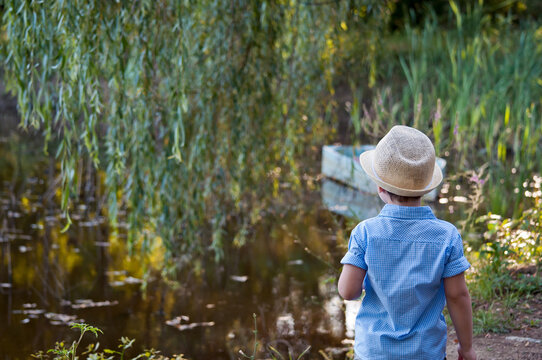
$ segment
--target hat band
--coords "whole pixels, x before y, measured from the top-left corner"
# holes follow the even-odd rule
[[[374,156],[372,156],[371,159],[371,166],[373,173],[379,181],[380,181],[387,184],[388,183],[383,180],[382,180],[376,172],[374,168]],[[422,191],[426,190],[427,189],[431,186],[432,181],[428,181],[430,182],[422,189],[406,189],[404,190]],[[393,184],[392,186],[394,186]]]

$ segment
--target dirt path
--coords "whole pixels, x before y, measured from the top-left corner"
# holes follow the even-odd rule
[[[538,298],[533,301],[529,301],[530,311],[527,313],[520,311],[515,315],[518,329],[506,334],[498,334],[490,333],[483,335],[476,336],[474,340],[474,346],[478,356],[478,360],[542,360],[542,298]],[[452,328],[448,333],[447,356],[447,360],[457,360],[457,355],[456,346],[457,338],[455,332]],[[531,322],[531,319],[534,326],[524,325]]]
[[[506,334],[488,334],[484,336],[477,336],[474,340],[474,344],[479,360],[542,360],[542,328],[534,328],[527,331],[522,330],[513,332]],[[453,360],[457,359],[456,345],[455,342],[456,338],[455,333],[450,333],[447,348],[447,360]],[[535,339],[541,341],[539,344],[532,341],[521,340],[521,338]],[[512,336],[517,338],[512,340]]]

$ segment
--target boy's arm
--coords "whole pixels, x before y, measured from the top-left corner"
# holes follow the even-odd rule
[[[366,270],[350,264],[345,264],[340,275],[338,283],[338,290],[340,295],[346,300],[354,300],[360,297],[362,292],[363,285],[363,281],[366,274]]]
[[[464,273],[461,273],[455,276],[444,278],[444,287],[448,310],[458,337],[459,345],[458,351],[461,359],[470,360],[476,360],[476,355],[472,347],[472,312],[471,301],[468,289],[465,282]]]

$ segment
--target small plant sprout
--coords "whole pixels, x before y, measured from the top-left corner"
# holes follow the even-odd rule
[[[77,354],[77,349],[85,333],[92,332],[97,338],[99,333],[103,333],[101,329],[84,323],[72,323],[71,326],[72,329],[80,329],[80,335],[77,341],[74,341],[70,347],[66,349],[64,342],[57,342],[54,349],[49,349],[47,353],[52,353],[59,356],[55,358],[65,360],[73,360],[77,359],[76,352]],[[44,358],[43,356],[38,358]]]
[[[250,356],[246,354],[241,350],[239,350],[239,353],[245,358],[252,360],[254,360],[257,352],[259,343],[257,339],[257,333],[258,335],[257,326],[257,317],[255,313],[253,313],[254,325],[254,331],[253,329],[254,337],[254,346],[252,354]]]

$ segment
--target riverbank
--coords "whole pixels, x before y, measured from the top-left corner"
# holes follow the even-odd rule
[[[542,295],[539,294],[526,300],[516,307],[516,311],[511,315],[515,318],[514,329],[507,333],[499,333],[489,332],[483,333],[474,337],[474,346],[478,356],[478,360],[538,360],[542,359]],[[457,338],[453,329],[449,329],[448,335],[447,354],[448,359],[456,359]]]

